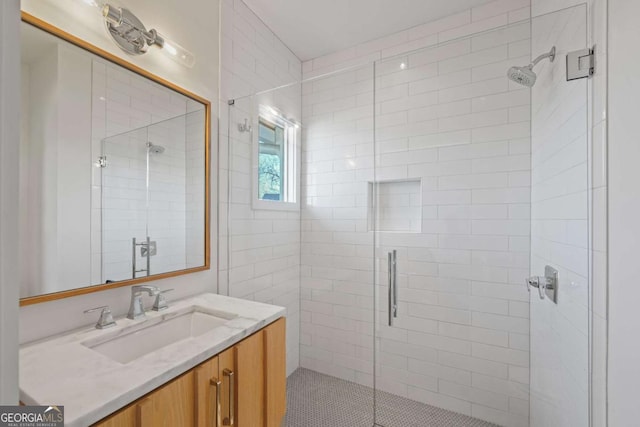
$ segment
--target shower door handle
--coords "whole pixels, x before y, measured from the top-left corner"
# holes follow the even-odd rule
[[[397,252],[398,251],[394,250],[388,253],[388,325],[393,327],[393,318],[397,318],[397,313],[398,309],[397,304]]]

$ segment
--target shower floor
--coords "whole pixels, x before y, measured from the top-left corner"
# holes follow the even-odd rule
[[[373,389],[303,368],[299,368],[287,380],[287,413],[283,426],[288,427],[373,427]],[[381,408],[380,412],[382,419],[377,420],[379,424],[386,427],[495,427],[496,425],[464,415],[414,401],[388,393],[380,392],[378,404]]]

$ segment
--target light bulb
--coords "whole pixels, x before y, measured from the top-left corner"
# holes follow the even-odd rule
[[[101,9],[105,6],[105,1],[103,0],[82,0],[83,2],[84,3],[88,5],[96,8]]]
[[[157,36],[163,41],[159,44],[164,54],[175,61],[180,63],[187,67],[192,68],[195,63],[195,56],[190,52],[178,44],[158,33],[157,32]]]

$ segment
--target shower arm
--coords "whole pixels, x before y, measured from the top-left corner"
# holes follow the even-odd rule
[[[528,68],[532,69],[538,63],[544,59],[549,58],[552,63],[555,59],[556,51],[555,45],[548,53],[545,53],[540,55],[536,58],[529,64]]]

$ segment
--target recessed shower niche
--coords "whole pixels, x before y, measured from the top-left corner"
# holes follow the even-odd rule
[[[422,203],[421,178],[414,179],[369,182],[368,211],[368,231],[421,233],[422,224]]]

